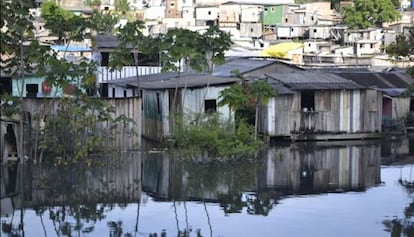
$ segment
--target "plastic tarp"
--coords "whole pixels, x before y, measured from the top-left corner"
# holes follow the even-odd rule
[[[280,58],[289,59],[288,55],[289,51],[294,50],[299,48],[303,48],[305,46],[301,43],[293,42],[283,42],[285,43],[281,43],[273,45],[267,48],[260,52],[260,56],[265,57],[271,57]]]

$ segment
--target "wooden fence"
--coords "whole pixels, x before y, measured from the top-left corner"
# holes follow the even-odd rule
[[[112,138],[106,141],[106,146],[110,148],[126,150],[138,149],[141,142],[141,99],[137,98],[102,98],[116,109],[113,118],[123,115],[133,120],[134,124],[130,123],[126,126],[118,126]],[[26,116],[30,126],[35,129],[38,129],[44,126],[44,121],[45,115],[49,115],[53,116],[57,112],[60,99],[40,98],[24,99],[24,109],[26,112]],[[108,129],[114,125],[112,122],[105,122],[99,125],[101,129]]]

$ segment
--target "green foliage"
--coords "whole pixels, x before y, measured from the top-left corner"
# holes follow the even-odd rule
[[[391,22],[396,20],[401,17],[400,13],[397,11],[391,0],[353,0],[353,6],[348,6],[343,8],[341,12],[343,16],[343,23],[350,27],[352,29],[364,29],[375,25],[384,22]]]
[[[201,37],[199,33],[192,31],[188,29],[178,28],[170,29],[166,34],[160,35],[158,40],[159,44],[160,59],[162,64],[162,72],[172,71],[179,72],[182,70],[181,65],[181,61],[183,61],[185,65],[188,65],[197,71],[202,71],[208,68],[207,60],[203,56],[201,52],[197,50],[198,48]]]
[[[198,43],[198,49],[202,54],[207,55],[211,55],[211,58],[210,58],[212,66],[215,65],[222,65],[225,61],[224,52],[229,49],[233,43],[231,40],[231,35],[221,30],[216,26],[210,26],[205,33],[202,34],[201,39]],[[213,69],[211,67],[210,71]]]
[[[45,21],[45,28],[49,29],[54,36],[58,37],[58,43],[65,43],[69,40],[77,41],[81,41],[85,36],[86,29],[89,28],[89,22],[85,19],[75,14],[56,5],[55,1],[47,1],[42,4],[41,13],[42,17]]]
[[[222,161],[254,157],[263,144],[261,140],[256,139],[254,133],[254,128],[241,120],[236,127],[233,121],[221,121],[218,114],[188,114],[183,117],[179,116],[174,119],[176,126],[174,132],[175,149],[179,151],[183,158],[197,161],[209,159],[209,161]]]
[[[209,60],[211,60],[211,66],[224,63],[224,52],[229,49],[232,43],[230,35],[222,31],[217,26],[212,26],[203,33],[196,32],[186,29],[179,28],[171,29],[165,34],[161,34],[153,40],[154,44],[151,46],[157,48],[156,53],[159,54],[163,72],[172,71],[178,72],[182,70],[181,66],[181,62],[198,72],[211,71],[212,68],[209,67]]]
[[[101,4],[101,0],[86,0],[85,3],[87,5],[92,7],[93,6],[99,6]]]
[[[112,14],[103,12],[96,10],[94,10],[90,19],[90,28],[95,31],[96,31],[97,34],[109,34],[113,33],[114,29],[114,27],[118,21],[119,20],[117,16]]]
[[[409,68],[408,68],[406,72],[414,79],[414,66]]]
[[[34,2],[29,0],[22,0],[20,1],[1,1],[0,11],[1,21],[0,20],[2,30],[0,37],[0,56],[0,70],[10,74],[15,78],[19,78],[26,74],[32,74],[37,71],[37,65],[38,59],[44,57],[46,50],[40,46],[39,42],[34,39],[33,30],[33,18],[29,13],[29,8],[34,7]]]
[[[117,36],[119,41],[119,44],[115,51],[111,54],[111,58],[109,64],[111,70],[117,70],[121,68],[126,65],[131,65],[131,61],[133,62],[132,65],[138,65],[139,62],[138,53],[139,50],[145,50],[145,47],[143,47],[145,44],[146,38],[141,31],[144,27],[144,23],[141,21],[136,21],[132,22],[128,22],[124,27],[120,28]],[[135,57],[131,57],[131,53],[133,53]]]
[[[267,104],[272,97],[277,96],[277,92],[264,80],[259,80],[251,82],[248,82],[242,78],[242,84],[235,84],[228,88],[220,92],[218,105],[221,106],[228,105],[236,114],[236,119],[240,119],[248,121],[250,124],[254,124],[255,110],[259,104]],[[239,72],[233,72],[237,75]]]
[[[391,44],[387,47],[386,48],[386,52],[391,55],[394,56],[405,56],[414,55],[414,30],[410,30],[409,32],[409,36],[399,35],[397,36],[396,41]]]
[[[5,94],[0,94],[0,106],[1,116],[7,117],[10,118],[19,113],[21,104],[19,100],[15,97]]]
[[[403,95],[409,97],[410,97],[413,92],[414,94],[414,83],[411,83],[407,89],[405,90]],[[406,70],[406,74],[407,72],[414,80],[414,66],[409,68]]]
[[[115,108],[106,103],[106,101],[96,98],[91,98],[87,96],[82,96],[77,98],[67,97],[59,100],[59,107],[56,116],[51,116],[47,118],[43,139],[40,144],[40,148],[52,159],[57,159],[52,161],[66,164],[71,162],[75,163],[83,159],[87,159],[89,154],[98,150],[105,151],[105,145],[114,137],[114,133],[123,127],[133,122],[132,120],[124,116],[114,118]],[[110,124],[111,126],[104,127],[104,124]]]
[[[122,15],[126,15],[127,13],[131,11],[131,7],[128,0],[116,0],[114,1],[115,11],[116,11]]]

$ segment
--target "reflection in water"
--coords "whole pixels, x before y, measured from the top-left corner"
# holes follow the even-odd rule
[[[412,179],[413,172],[413,167],[411,166],[409,171],[410,175],[405,177],[400,177],[398,183],[404,190],[411,200],[411,201],[404,209],[403,213],[403,217],[400,218],[396,217],[392,219],[387,219],[382,222],[386,226],[386,230],[390,232],[392,237],[414,236],[414,182]]]
[[[380,143],[348,144],[344,142],[339,144],[331,143],[298,143],[288,146],[273,146],[260,153],[260,160],[253,162],[199,164],[180,162],[177,157],[164,152],[147,154],[118,153],[108,158],[98,157],[101,162],[98,166],[56,167],[44,167],[39,165],[13,170],[7,167],[2,174],[2,213],[1,233],[9,236],[166,236],[264,236],[259,233],[273,233],[276,224],[281,232],[286,225],[283,218],[293,211],[300,212],[300,207],[283,212],[287,200],[297,197],[313,201],[305,207],[318,208],[318,197],[308,194],[333,193],[344,196],[343,192],[356,191],[360,194],[367,193],[370,187],[381,187],[381,160],[382,148]],[[407,205],[404,218],[387,218],[380,216],[380,225],[387,227],[387,231],[394,233],[411,233],[414,203]],[[411,180],[402,178],[399,184],[412,196],[414,188]],[[248,233],[242,232],[252,222],[255,230]],[[295,215],[295,219],[287,223],[294,223],[301,220],[302,216]],[[333,211],[331,218],[341,218]],[[409,149],[394,149],[398,151],[409,152]],[[233,221],[237,224],[237,228],[228,223]],[[304,221],[312,222],[313,217]],[[290,232],[282,232],[283,237]],[[37,233],[32,235],[26,233]]]
[[[290,193],[304,194],[334,191],[361,190],[376,185],[380,182],[380,144],[366,145],[329,145],[331,146],[301,143],[294,146],[284,147],[274,147],[264,152],[263,157],[265,160],[266,171],[262,173],[260,181],[260,189],[266,189],[279,190]]]
[[[2,220],[2,232],[14,236],[24,236],[23,219],[16,223],[14,217],[16,210],[33,209],[40,220],[44,233],[54,231],[56,235],[70,236],[93,232],[95,223],[106,218],[106,214],[114,209],[116,205],[123,208],[129,203],[139,203],[141,195],[141,161],[137,154],[127,153],[118,153],[119,157],[99,157],[99,164],[91,167],[84,165],[60,167],[55,166],[45,167],[29,164],[21,168],[15,185],[19,195],[9,196],[8,192],[2,193],[2,217],[11,215],[10,224]],[[107,223],[114,234],[121,225],[114,225],[112,221]],[[52,223],[52,228],[47,230],[44,223],[46,215]],[[8,176],[2,174],[2,186],[11,185],[8,180],[3,179]],[[22,189],[20,183],[24,184]]]

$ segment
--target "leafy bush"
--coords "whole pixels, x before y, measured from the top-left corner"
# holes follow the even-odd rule
[[[264,144],[262,140],[255,137],[254,127],[241,120],[236,125],[234,121],[221,121],[218,113],[214,114],[187,114],[184,116],[178,116],[174,119],[176,126],[174,130],[174,149],[178,151],[184,159],[188,159],[198,161],[206,161],[207,159],[211,161],[219,161],[240,159],[254,157],[256,153]]]
[[[103,151],[106,149],[106,145],[114,136],[114,132],[119,130],[120,124],[124,129],[126,124],[135,122],[125,116],[121,116],[114,118],[115,109],[103,100],[95,98],[90,98],[84,95],[79,98],[62,98],[59,102],[59,108],[56,115],[47,119],[43,138],[40,144],[40,148],[52,159],[52,162],[61,162],[65,163],[72,162],[76,162],[82,159],[87,158],[90,153],[98,150]]]

